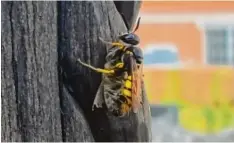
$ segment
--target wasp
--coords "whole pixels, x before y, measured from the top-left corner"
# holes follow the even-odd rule
[[[104,103],[106,106],[108,111],[110,111],[113,115],[118,116],[124,116],[132,110],[135,114],[142,105],[141,89],[142,79],[142,69],[143,55],[142,51],[139,47],[140,39],[135,33],[139,27],[140,19],[139,17],[136,27],[132,32],[128,32],[119,36],[117,42],[108,42],[99,37],[102,42],[106,44],[111,45],[107,50],[106,62],[104,66],[104,69],[95,67],[91,65],[85,63],[78,59],[78,62],[84,66],[89,68],[99,73],[102,73],[102,80],[100,85],[97,91],[93,104],[92,110],[94,110],[94,107],[98,108],[102,108]]]

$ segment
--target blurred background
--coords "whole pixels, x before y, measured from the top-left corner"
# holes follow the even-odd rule
[[[144,52],[144,74],[146,90],[151,107],[152,117],[152,121],[153,141],[234,141],[234,2],[188,1],[143,1],[139,16],[142,16],[140,28],[137,32],[141,39],[141,46]]]

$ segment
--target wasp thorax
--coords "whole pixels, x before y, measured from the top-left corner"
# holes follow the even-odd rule
[[[119,36],[119,39],[128,44],[134,45],[138,45],[140,41],[140,39],[136,34],[132,33],[127,33],[129,34],[126,34]]]
[[[141,49],[142,48],[140,48],[136,46],[130,46],[130,48],[129,46],[127,50],[133,53],[133,55],[136,60],[137,64],[142,64],[143,60],[143,53]]]
[[[135,47],[133,51],[136,61],[138,64],[142,64],[143,62],[143,54],[142,50],[138,47]]]

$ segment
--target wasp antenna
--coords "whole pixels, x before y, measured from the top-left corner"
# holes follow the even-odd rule
[[[130,28],[127,22],[126,18],[122,12],[121,14],[122,18],[127,28],[127,31],[129,34]]]
[[[140,23],[141,17],[139,17],[137,23],[135,30],[134,29],[133,33],[137,31],[139,27]]]

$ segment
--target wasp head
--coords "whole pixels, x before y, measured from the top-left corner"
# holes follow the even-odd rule
[[[125,43],[128,44],[134,45],[138,45],[140,41],[140,39],[136,34],[132,33],[127,33],[129,34],[126,34],[119,36],[119,39]]]
[[[120,40],[127,44],[134,45],[138,45],[140,43],[140,39],[138,35],[134,34],[137,29],[139,28],[140,20],[142,18],[138,18],[137,24],[135,29],[133,30],[135,31],[129,32],[129,30],[127,34],[122,34],[124,35],[119,36],[119,40]],[[125,18],[124,15],[122,15],[125,22],[126,24],[127,22]],[[129,29],[129,26],[127,26],[127,29]]]

